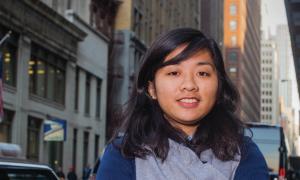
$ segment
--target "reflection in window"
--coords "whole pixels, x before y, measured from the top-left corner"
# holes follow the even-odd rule
[[[43,48],[33,43],[31,49],[31,57],[29,61],[28,71],[29,77],[29,90],[31,94],[34,94],[39,96],[64,105],[65,93],[65,80],[66,60],[65,60]]]
[[[63,71],[60,69],[56,69],[55,77],[56,83],[55,89],[53,88],[52,87],[53,91],[57,92],[57,95],[55,97],[55,101],[61,104],[64,104],[65,94],[65,71]]]
[[[11,86],[16,87],[17,66],[17,60],[18,40],[18,33],[17,35],[14,31],[10,36],[10,38],[6,39],[6,40],[0,47],[0,58],[2,58],[3,68],[2,76],[3,78],[3,83],[4,83]],[[8,31],[9,30],[0,25],[0,39],[5,36]]]
[[[54,100],[55,95],[55,91],[53,90],[53,86],[54,87],[56,82],[55,77],[55,67],[51,65],[50,64],[47,68],[47,93],[46,98],[52,100]]]
[[[45,63],[42,61],[37,61],[37,69],[36,73],[37,79],[37,89],[36,94],[42,97],[45,97]]]

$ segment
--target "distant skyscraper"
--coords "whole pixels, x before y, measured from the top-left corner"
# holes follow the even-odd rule
[[[260,0],[225,0],[224,7],[224,41],[226,70],[233,81],[236,85],[241,95],[241,102],[240,113],[242,120],[247,122],[256,121],[256,122],[260,121],[260,18]]]
[[[286,126],[286,132],[291,143],[291,148],[293,152],[297,151],[293,145],[299,135],[299,92],[298,90],[296,76],[294,60],[292,53],[292,50],[289,30],[287,25],[279,25],[276,30],[276,34],[275,38],[277,46],[279,65],[279,96],[281,99],[281,106],[283,107],[280,113],[281,113],[282,120],[287,122],[283,122]]]
[[[279,106],[278,85],[279,77],[278,66],[279,66],[278,62],[277,49],[274,40],[268,40],[265,39],[261,40],[261,122],[268,124],[279,124]]]

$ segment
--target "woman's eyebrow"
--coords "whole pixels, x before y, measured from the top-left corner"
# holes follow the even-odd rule
[[[198,62],[197,65],[204,66],[202,65],[207,65],[212,67],[213,71],[214,70],[216,69],[214,65],[215,64],[213,64],[209,62]]]

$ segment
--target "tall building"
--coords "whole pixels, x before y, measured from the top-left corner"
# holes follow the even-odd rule
[[[262,39],[261,42],[261,116],[260,118],[262,123],[276,125],[280,124],[279,103],[279,96],[278,92],[279,88],[278,86],[279,78],[279,66],[278,62],[277,49],[275,41],[270,39]]]
[[[4,83],[4,121],[0,123],[0,141],[20,144],[22,151],[22,155],[27,159],[49,164],[54,168],[61,166],[66,173],[71,166],[75,166],[77,175],[81,177],[83,167],[89,164],[93,164],[98,157],[105,144],[107,75],[110,42],[112,38],[113,20],[117,5],[116,1],[99,1],[93,0],[89,1],[71,0],[2,0],[0,4],[0,38],[9,30],[13,31],[12,35],[0,49],[5,56],[3,71]],[[59,131],[63,135],[55,136],[55,127],[59,127]]]
[[[300,47],[300,31],[299,27],[300,21],[300,0],[285,0],[285,4],[287,17],[290,35],[292,49],[294,60],[294,64],[296,72],[297,81],[298,87],[298,91],[300,92]]]
[[[123,104],[127,102],[134,86],[137,70],[142,56],[153,40],[162,33],[177,27],[190,27],[199,29],[200,25],[200,1],[198,0],[189,1],[175,0],[146,0],[126,0],[121,3],[117,13],[115,27],[115,34],[113,46],[112,57],[109,66],[109,70],[108,109],[108,117],[109,123],[107,124],[108,130],[108,137],[110,136],[117,122],[112,119],[116,116],[116,111],[120,109]]]
[[[293,58],[292,49],[290,35],[289,30],[287,25],[279,25],[276,29],[276,34],[275,38],[278,48],[279,67],[280,65],[279,72],[279,95],[281,99],[281,106],[283,107],[281,113],[281,122],[284,126],[286,133],[287,134],[291,145],[290,149],[294,155],[297,150],[295,145],[299,135],[299,112],[300,108],[299,101],[299,93],[297,85],[296,72],[294,61],[297,61]]]
[[[230,77],[236,85],[241,95],[241,101],[240,114],[243,121],[248,122],[256,122],[260,121],[260,12],[260,4],[260,0],[254,0],[250,1],[244,0],[225,0],[224,5],[224,35],[225,61],[226,69]]]
[[[207,35],[211,37],[216,40],[216,41],[222,50],[224,50],[223,48],[224,34],[224,21],[223,23],[224,17],[224,1],[222,0],[201,0],[201,6],[200,4],[201,10],[201,25],[200,30],[204,32]]]

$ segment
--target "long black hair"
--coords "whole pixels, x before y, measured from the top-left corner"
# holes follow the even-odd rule
[[[209,38],[199,31],[191,28],[178,28],[170,31],[164,34],[154,41],[142,60],[142,64],[140,69],[136,83],[136,87],[127,105],[125,106],[122,117],[122,124],[115,134],[113,138],[116,138],[118,134],[122,133],[122,142],[118,146],[124,156],[145,158],[146,155],[153,153],[163,161],[166,159],[169,149],[169,143],[168,139],[170,138],[191,148],[198,156],[206,149],[211,148],[215,155],[222,160],[232,160],[235,154],[239,153],[239,146],[241,145],[244,131],[244,125],[236,114],[237,107],[239,103],[239,96],[238,92],[230,80],[225,71],[224,64],[220,49],[214,40]],[[186,139],[186,135],[178,129],[176,129],[163,117],[163,113],[157,101],[148,96],[148,87],[149,81],[153,81],[156,71],[165,65],[178,63],[185,60],[202,50],[206,50],[210,53],[217,71],[218,85],[217,99],[213,108],[204,118],[199,121],[199,125],[191,141]],[[178,55],[164,63],[166,56],[179,46],[186,44],[186,48]]]

